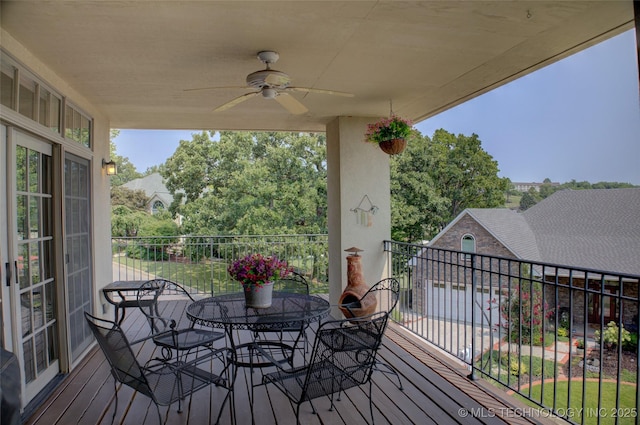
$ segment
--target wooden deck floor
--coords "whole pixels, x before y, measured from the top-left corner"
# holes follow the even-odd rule
[[[444,357],[392,323],[387,330],[380,356],[383,361],[393,366],[401,376],[404,390],[400,391],[395,385],[393,376],[375,371],[373,391],[375,424],[439,424],[507,424],[551,423],[549,419],[528,415],[526,409],[519,411],[514,408],[523,406],[481,380],[473,382],[466,378],[466,368]],[[113,379],[102,352],[95,346],[82,362],[23,423],[30,425],[103,425],[110,424],[115,403]],[[322,399],[314,401],[318,414],[314,415],[308,402],[302,405],[300,418],[302,424],[352,425],[370,423],[367,397],[363,389],[353,388],[346,392],[333,411],[328,411],[329,401]],[[213,424],[224,395],[223,389],[212,387],[201,390],[187,399],[182,413],[177,413],[177,405],[159,408],[168,425],[189,424]],[[257,387],[254,405],[255,423],[259,425],[268,424],[295,424],[295,414],[288,401],[279,391],[268,387]],[[129,387],[120,387],[118,391],[118,406],[114,423],[137,425],[159,423],[156,408],[149,398],[135,393]],[[248,400],[248,386],[249,376],[245,368],[240,368],[235,385],[236,424],[251,424],[251,416]],[[128,335],[138,335],[148,328],[139,312],[127,316],[123,326]],[[231,424],[231,415],[227,403],[220,424]],[[152,344],[146,343],[146,351],[153,350]],[[254,373],[256,381],[260,379],[260,371]]]

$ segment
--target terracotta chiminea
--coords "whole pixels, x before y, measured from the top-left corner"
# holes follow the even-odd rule
[[[355,247],[344,250],[352,254],[346,257],[347,261],[347,286],[344,290],[339,300],[340,309],[346,318],[365,316],[374,312],[377,305],[377,300],[373,292],[365,298],[361,300],[364,294],[370,289],[366,283],[362,274],[361,259],[362,257],[357,254],[363,250]]]

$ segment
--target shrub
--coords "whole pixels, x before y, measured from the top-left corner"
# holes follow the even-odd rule
[[[513,289],[509,297],[504,300],[500,305],[500,310],[503,320],[503,324],[508,330],[512,341],[527,345],[542,345],[543,340],[542,333],[544,320],[549,318],[553,313],[543,301],[542,292],[542,285],[538,282],[524,282],[524,284],[514,285]]]
[[[623,347],[631,342],[631,336],[630,332],[625,329],[623,324],[619,330],[617,325],[614,321],[610,321],[607,325],[604,330],[601,339],[600,331],[596,330],[594,334],[594,340],[599,344],[602,338],[603,345],[607,348],[613,348],[617,347],[618,343],[621,343]],[[620,335],[621,339],[619,342],[619,336]]]
[[[509,363],[510,369],[510,374],[514,376],[518,376],[527,374],[528,370],[527,366],[526,365],[523,361],[518,362],[517,356],[512,355],[511,358],[511,362]],[[506,361],[505,359],[505,364],[507,364]]]
[[[562,308],[560,312],[558,318],[558,325],[559,327],[564,329],[568,332],[569,329],[571,328],[570,317],[569,311],[565,308]]]
[[[637,352],[638,342],[638,334],[634,332],[635,333],[630,333],[630,336],[628,341],[624,341],[622,345],[623,350],[633,352]]]

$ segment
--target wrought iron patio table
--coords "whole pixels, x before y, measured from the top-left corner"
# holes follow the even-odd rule
[[[115,307],[114,316],[114,321],[120,325],[125,318],[126,308],[132,308],[145,307],[138,299],[138,292],[140,288],[147,280],[131,280],[129,281],[115,281],[105,286],[102,290],[106,300]],[[149,305],[152,304],[150,300]]]
[[[283,343],[278,343],[271,341],[252,341],[248,343],[236,345],[232,334],[233,330],[249,330],[253,332],[258,332],[262,330],[277,330],[291,328],[300,323],[309,324],[321,320],[330,313],[330,305],[328,301],[320,297],[312,295],[283,292],[274,292],[271,306],[266,308],[254,308],[245,306],[244,293],[224,294],[195,301],[187,307],[187,316],[197,324],[225,329],[233,348],[237,351],[255,344],[268,343],[272,345],[278,345],[284,349],[293,348]],[[236,363],[240,366],[261,367],[261,363],[245,362],[241,360]]]
[[[276,330],[292,328],[300,324],[309,324],[320,321],[330,314],[330,305],[328,301],[320,297],[312,295],[283,292],[274,292],[271,306],[266,308],[254,308],[245,306],[244,293],[234,293],[215,296],[195,301],[188,306],[186,312],[190,320],[201,325],[225,329],[234,357],[230,360],[235,364],[234,379],[237,372],[237,367],[250,367],[251,385],[251,396],[253,400],[253,368],[273,367],[273,363],[264,361],[253,361],[257,353],[256,346],[273,348],[287,354],[283,356],[282,362],[293,363],[293,357],[294,347],[280,341],[265,341],[253,339],[249,342],[237,343],[234,338],[234,331],[241,330],[249,330],[252,336],[262,330]],[[253,418],[253,403],[251,403],[252,417]]]

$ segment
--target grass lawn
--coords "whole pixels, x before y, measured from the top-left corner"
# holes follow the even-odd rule
[[[601,424],[615,424],[617,415],[620,424],[635,424],[638,413],[636,407],[636,384],[620,383],[620,404],[616,411],[616,404],[617,384],[613,382],[602,382],[602,392],[599,397],[598,389],[599,383],[595,380],[585,382],[586,397],[585,408],[582,408],[582,389],[581,381],[572,380],[571,395],[569,405],[567,401],[569,388],[568,381],[560,381],[556,383],[555,388],[556,410],[576,423],[581,423],[584,416],[584,424],[598,424],[598,417]],[[553,406],[554,398],[553,384],[545,384],[543,406]],[[531,399],[540,400],[541,384],[531,386]],[[601,398],[601,409],[597,407],[599,398]],[[516,396],[526,403],[525,399],[520,396]]]

